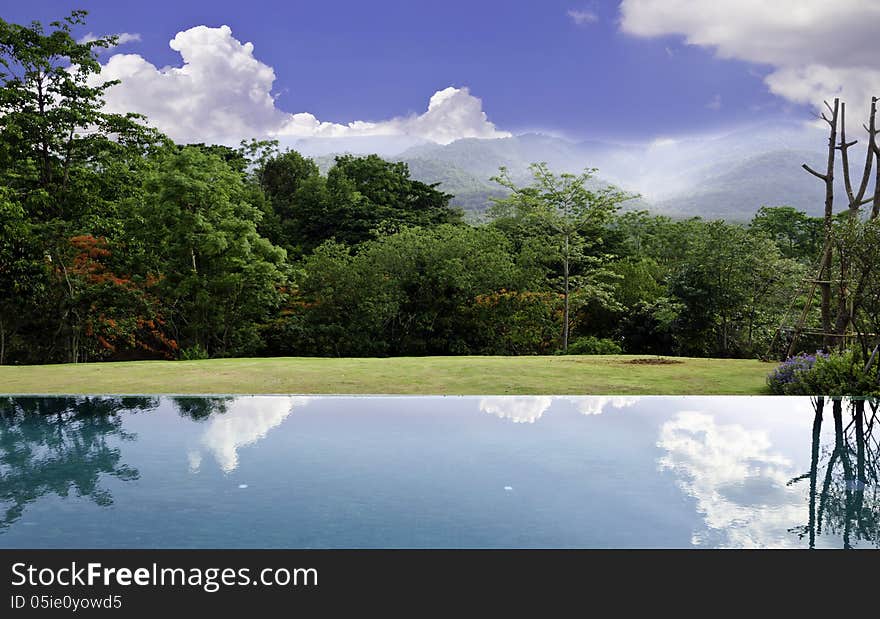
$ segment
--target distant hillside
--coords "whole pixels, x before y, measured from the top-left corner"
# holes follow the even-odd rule
[[[492,198],[504,197],[507,193],[506,189],[456,165],[442,160],[418,157],[414,158],[402,159],[408,164],[412,178],[429,183],[439,182],[441,190],[453,195],[452,205],[462,208],[469,216],[476,217],[481,215],[492,202]]]
[[[489,140],[483,139],[461,139],[446,145],[433,144],[416,146],[401,153],[397,158],[406,161],[417,159],[425,159],[447,163],[464,170],[480,178],[487,179],[496,174],[501,166],[507,167],[515,178],[527,176],[527,167],[533,162],[545,161],[553,168],[560,171],[578,171],[584,167],[588,154],[576,144],[558,138],[534,134],[525,134],[519,136]]]
[[[722,218],[733,221],[750,219],[761,206],[789,205],[817,216],[824,212],[824,189],[822,183],[806,173],[801,166],[806,162],[818,169],[822,169],[821,154],[801,151],[777,151],[758,155],[731,165],[728,169],[709,173],[696,184],[691,192],[681,194],[653,204],[657,210],[669,215],[687,217]],[[838,179],[838,191],[843,194],[842,182]]]
[[[814,215],[822,214],[823,191],[820,183],[801,168],[803,162],[822,168],[824,135],[821,131],[798,124],[770,126],[766,124],[715,136],[656,141],[648,145],[624,144],[596,141],[573,142],[545,135],[529,134],[499,139],[462,139],[446,145],[383,140],[378,146],[387,149],[383,156],[408,163],[413,178],[429,183],[439,183],[441,188],[455,196],[453,204],[461,207],[472,217],[478,217],[491,203],[491,198],[505,195],[505,191],[490,179],[504,165],[517,183],[529,183],[528,165],[533,162],[545,161],[557,172],[579,172],[588,167],[597,169],[596,186],[612,182],[625,189],[642,194],[643,198],[628,204],[626,208],[642,208],[676,217],[722,218],[735,221],[748,220],[762,206],[790,205]],[[301,144],[304,153],[313,157],[324,172],[334,163],[333,140]],[[334,144],[342,148],[336,152],[373,153],[369,139]],[[860,153],[854,156],[854,172],[859,166]]]

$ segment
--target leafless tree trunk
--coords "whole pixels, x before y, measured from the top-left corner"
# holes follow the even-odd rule
[[[848,150],[858,141],[846,142],[846,131],[845,103],[840,103],[840,139],[838,148],[841,152],[841,156],[844,184],[848,202],[848,215],[852,221],[858,220],[862,206],[871,201],[876,201],[878,190],[875,186],[875,195],[866,201],[864,197],[870,180],[874,156],[874,146],[876,130],[876,97],[872,101],[869,117],[869,126],[865,128],[869,134],[864,167],[861,180],[857,191],[853,190],[849,163]],[[838,304],[834,332],[838,337],[840,345],[844,345],[846,332],[853,319],[852,313],[854,308],[849,289],[851,273],[850,255],[842,250],[839,254],[840,270],[840,280],[838,290]]]
[[[821,174],[804,163],[803,168],[824,182],[825,188],[824,232],[825,240],[818,279],[821,292],[821,314],[824,348],[829,349],[836,344],[844,347],[846,333],[854,318],[854,313],[859,304],[860,285],[854,293],[848,285],[853,277],[850,255],[842,246],[837,251],[840,280],[837,287],[836,312],[832,323],[832,285],[831,276],[835,245],[833,236],[835,151],[840,150],[844,184],[847,200],[847,213],[852,221],[858,220],[863,206],[872,203],[871,220],[880,216],[880,146],[877,142],[877,132],[876,116],[878,97],[873,97],[871,104],[868,126],[863,126],[869,135],[863,172],[857,188],[853,186],[849,161],[849,150],[858,140],[846,141],[846,105],[835,98],[833,106],[825,103],[830,113],[830,118],[824,113],[820,116],[830,127],[826,173]],[[865,198],[875,160],[878,161],[873,195]],[[864,280],[867,273],[856,274],[858,281]]]
[[[820,117],[830,126],[826,172],[822,174],[814,170],[807,164],[803,164],[803,168],[824,182],[825,186],[824,229],[826,242],[823,251],[819,275],[821,295],[821,314],[824,344],[827,349],[833,345],[831,316],[831,283],[832,247],[830,241],[833,229],[834,193],[834,173],[837,144],[837,133],[840,104],[839,98],[835,98],[833,106],[825,102],[826,106],[831,114],[830,118],[823,112]]]

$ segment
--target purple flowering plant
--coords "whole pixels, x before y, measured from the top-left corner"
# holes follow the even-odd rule
[[[828,359],[830,355],[820,350],[813,354],[803,353],[790,357],[782,363],[768,376],[767,381],[769,387],[774,394],[785,394],[791,386],[798,382],[799,375],[812,369],[818,359]]]

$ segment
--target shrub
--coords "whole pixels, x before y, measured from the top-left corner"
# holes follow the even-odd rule
[[[188,361],[208,359],[210,356],[207,350],[199,344],[180,350],[180,360]]]
[[[870,396],[879,394],[876,364],[866,372],[864,359],[852,351],[846,351],[819,358],[809,371],[799,376],[799,381],[802,386],[801,392],[807,394],[838,396]]]
[[[575,355],[611,355],[622,354],[622,348],[616,341],[606,338],[598,338],[594,336],[588,336],[579,338],[569,344],[566,354]]]
[[[877,365],[865,372],[864,362],[860,356],[851,351],[828,354],[818,352],[814,355],[800,355],[785,362],[767,379],[772,392],[792,395],[863,396],[877,395],[880,391],[878,386]]]
[[[829,356],[825,353],[818,351],[814,354],[802,353],[789,358],[776,368],[767,378],[767,383],[772,393],[780,395],[785,394],[796,394],[801,387],[800,380],[801,374],[810,371],[818,359]]]

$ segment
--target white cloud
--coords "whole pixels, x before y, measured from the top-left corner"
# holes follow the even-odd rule
[[[818,106],[823,99],[839,96],[865,111],[871,95],[880,95],[880,56],[877,52],[876,26],[880,21],[880,3],[861,0],[777,0],[773,2],[761,0],[624,0],[621,4],[621,30],[632,35],[650,37],[673,35],[683,36],[688,44],[714,49],[719,57],[767,65],[772,69],[764,79],[772,92],[793,102]]]
[[[395,118],[379,122],[357,121],[346,124],[322,122],[310,113],[291,114],[283,125],[273,133],[283,136],[310,137],[335,137],[405,135],[418,137],[445,144],[461,138],[494,138],[511,136],[506,132],[498,131],[482,109],[481,99],[470,95],[468,88],[449,87],[436,93],[430,98],[427,110],[422,114]]]
[[[118,40],[117,44],[120,45],[132,42],[141,42],[141,35],[138,33],[133,33],[123,32],[118,34]]]
[[[597,22],[599,17],[593,12],[589,10],[577,10],[573,9],[568,11],[567,10],[567,15],[571,18],[574,23],[578,25],[585,25]]]
[[[142,39],[140,33],[133,33],[123,32],[117,34],[117,42],[116,46],[112,46],[108,49],[111,49],[117,46],[135,42],[140,42]],[[98,40],[100,37],[91,32],[90,32],[78,39],[79,44],[92,42]]]
[[[109,89],[106,95],[106,106],[112,112],[134,111],[144,114],[152,124],[177,141],[209,141],[235,143],[242,138],[274,136],[310,137],[337,137],[406,135],[444,143],[467,137],[480,138],[507,137],[509,133],[497,130],[482,110],[482,102],[465,88],[448,87],[432,95],[424,113],[378,121],[357,120],[346,124],[323,122],[309,112],[289,113],[278,108],[272,90],[276,75],[273,69],[254,57],[254,44],[237,41],[228,25],[217,28],[197,26],[178,33],[168,44],[182,57],[182,66],[158,68],[138,54],[116,54],[104,64],[99,80],[122,80],[120,84]]]

